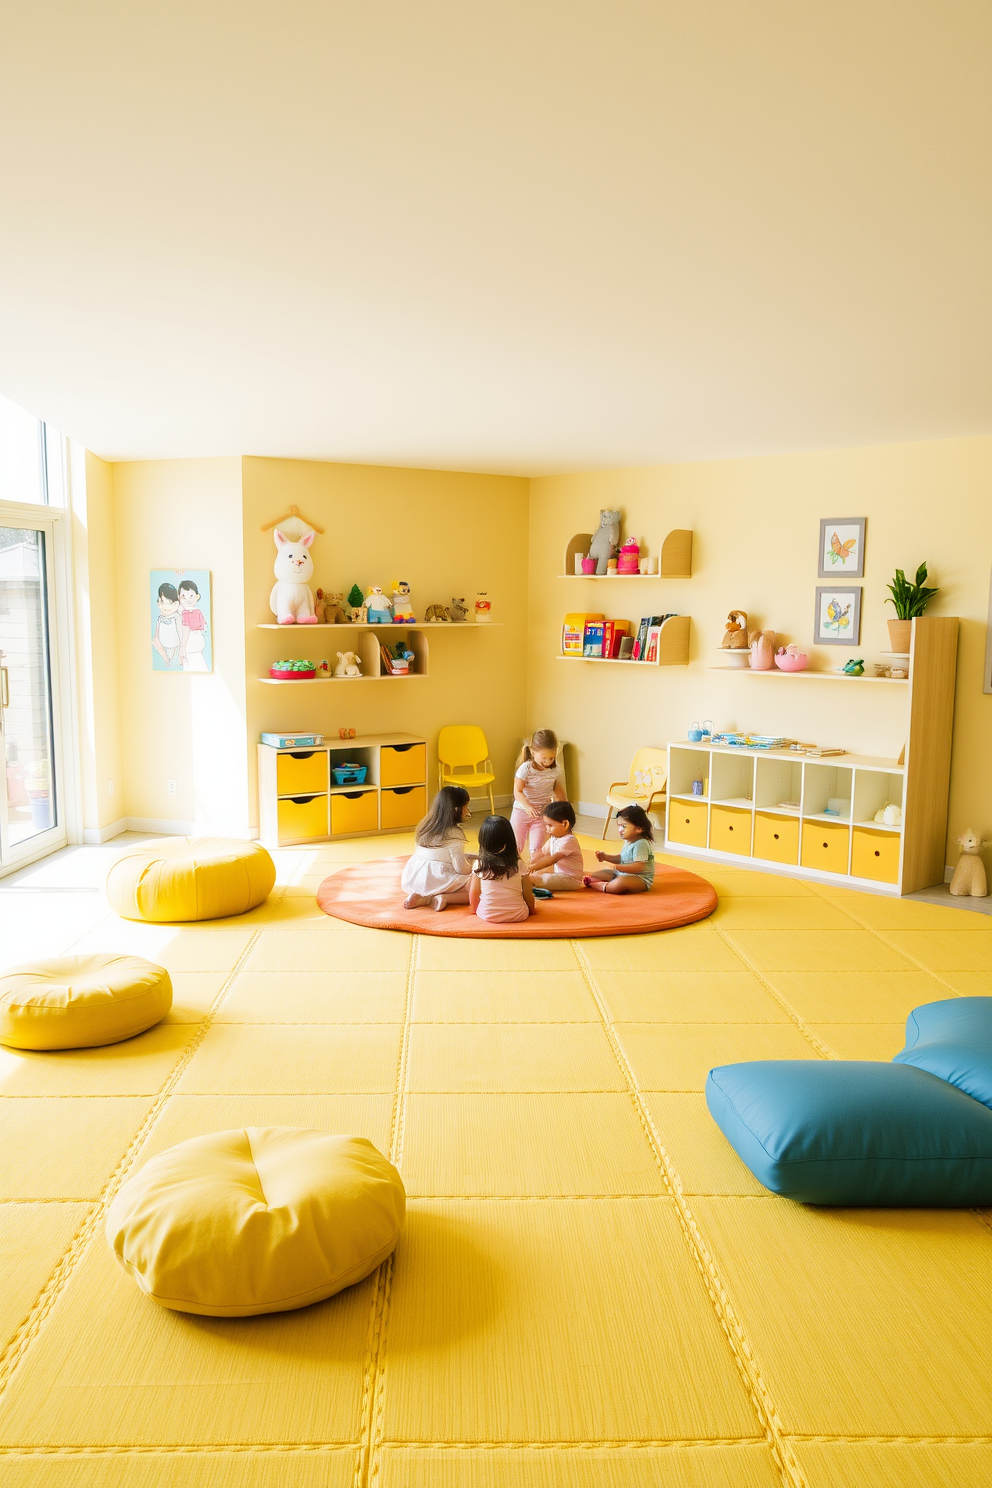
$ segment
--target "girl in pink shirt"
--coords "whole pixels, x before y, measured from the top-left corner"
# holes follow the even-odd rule
[[[470,877],[469,902],[472,909],[483,920],[493,923],[511,923],[525,920],[534,912],[535,904],[530,878],[520,872],[519,855],[512,826],[507,819],[499,816],[490,816],[480,825],[478,837],[479,855]]]
[[[582,889],[584,868],[581,848],[573,834],[576,813],[568,801],[552,801],[544,808],[543,821],[547,839],[540,851],[531,858],[529,870],[533,883],[552,892],[568,892]]]

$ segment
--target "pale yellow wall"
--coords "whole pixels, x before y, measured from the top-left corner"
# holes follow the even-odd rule
[[[72,443],[69,451],[76,650],[81,830],[85,840],[100,840],[103,830],[125,817],[125,785],[122,769],[120,687],[117,641],[118,628],[114,467]]]
[[[992,439],[974,439],[656,467],[536,479],[531,483],[528,725],[552,727],[576,744],[577,778],[569,782],[573,798],[601,803],[610,782],[625,776],[634,747],[683,738],[690,721],[711,717],[717,727],[786,733],[876,754],[896,755],[905,739],[903,690],[872,684],[781,681],[709,671],[730,608],[746,609],[751,618],[810,649],[812,666],[838,666],[851,654],[873,659],[887,646],[885,588],[896,565],[909,570],[925,559],[942,591],[928,613],[961,616],[947,862],[958,859],[953,840],[966,826],[992,830],[992,774],[988,766],[992,727],[992,697],[981,692],[992,551]],[[557,661],[561,620],[567,611],[584,609],[630,618],[669,610],[693,616],[690,667],[638,671]],[[569,537],[596,527],[600,508],[616,506],[624,512],[624,532],[645,537],[653,555],[670,529],[689,526],[695,533],[693,578],[686,580],[592,584],[556,578]],[[867,516],[866,567],[863,583],[862,643],[849,652],[837,647],[811,648],[815,588],[820,517]]]
[[[244,609],[240,458],[118,463],[115,468],[119,654],[126,807],[128,817],[151,828],[152,823],[188,824],[195,831],[246,835],[248,830],[248,789],[245,740]],[[184,566],[212,571],[213,672],[204,676],[152,672],[149,597],[149,570]],[[177,780],[177,796],[167,795],[167,780]]]
[[[496,792],[508,794],[525,711],[528,481],[506,477],[283,460],[246,458],[243,463],[245,576],[248,677],[248,737],[251,756],[261,731],[317,729],[334,734],[343,725],[364,733],[399,729],[429,737],[432,781],[437,730],[445,724],[476,723],[485,731],[498,776]],[[347,593],[354,581],[363,586],[405,578],[411,583],[415,615],[422,619],[428,604],[465,596],[471,611],[477,590],[487,590],[500,626],[482,635],[459,630],[430,633],[429,675],[423,680],[331,685],[300,690],[259,684],[271,661],[293,655],[334,661],[338,650],[354,649],[355,632],[259,631],[257,623],[274,619],[268,608],[275,552],[272,532],[261,533],[261,524],[283,515],[292,503],[326,531],[313,545],[315,571],[312,586]],[[258,819],[253,784],[251,806],[252,824]]]

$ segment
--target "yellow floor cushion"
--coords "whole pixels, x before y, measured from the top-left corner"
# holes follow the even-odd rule
[[[234,839],[212,838],[195,839],[181,838],[140,845],[115,861],[108,874],[106,891],[113,910],[125,918],[159,922],[206,920],[241,914],[261,903],[270,894],[275,882],[275,868],[269,853],[258,844]]]
[[[130,1038],[160,1021],[172,1006],[172,986],[167,970],[139,957],[124,955],[89,955],[57,958],[11,968],[0,977],[0,1043],[27,1050],[52,1050],[101,1046]]]
[[[189,1139],[155,1156],[124,1185],[110,1208],[105,1233],[118,1259],[144,1293],[166,1308],[199,1314],[234,1317],[296,1309],[328,1297],[365,1277],[390,1254],[396,1243],[405,1213],[405,1192],[398,1172],[367,1139],[289,1127],[233,1129]]]

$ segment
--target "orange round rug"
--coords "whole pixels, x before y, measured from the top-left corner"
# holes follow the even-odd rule
[[[717,894],[709,883],[693,873],[656,862],[655,883],[646,894],[609,896],[589,891],[566,893],[538,902],[537,912],[522,923],[491,924],[477,918],[467,906],[452,906],[440,913],[428,909],[404,910],[400,879],[406,855],[352,865],[328,876],[317,891],[317,903],[327,915],[374,928],[467,938],[571,938],[648,933],[684,925],[707,917],[717,906]]]

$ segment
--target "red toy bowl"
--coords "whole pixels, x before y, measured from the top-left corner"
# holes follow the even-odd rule
[[[277,680],[292,681],[314,679],[316,668],[304,671],[285,669],[280,669],[272,667],[270,670],[270,677]]]

